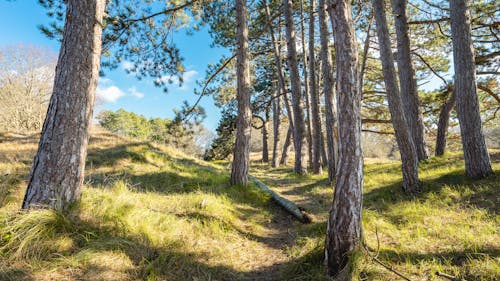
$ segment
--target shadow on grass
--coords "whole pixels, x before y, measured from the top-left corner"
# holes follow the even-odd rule
[[[80,217],[80,208],[77,203],[68,213],[62,215],[68,223],[60,225],[56,222],[45,226],[53,229],[57,237],[70,237],[73,246],[69,249],[61,250],[53,249],[48,253],[44,251],[40,259],[34,260],[27,258],[22,260],[23,264],[35,264],[30,271],[15,268],[16,262],[8,263],[0,268],[0,280],[35,280],[31,272],[35,274],[43,270],[50,270],[47,274],[55,280],[62,277],[78,280],[289,280],[280,276],[282,267],[288,268],[298,261],[275,264],[247,271],[220,264],[214,260],[208,247],[205,252],[202,247],[195,251],[186,243],[182,239],[165,242],[162,246],[155,246],[147,234],[139,230],[131,231],[111,218],[102,218],[97,222],[85,220]],[[182,216],[191,219],[207,221],[218,219],[201,214],[193,213]],[[272,238],[253,236],[249,239],[256,239],[265,243]],[[248,237],[248,234],[229,224],[225,227],[233,229]],[[38,249],[36,244],[28,246],[31,254]],[[121,258],[105,256],[111,254],[120,254]],[[102,262],[98,257],[103,254],[107,262]],[[132,266],[122,266],[131,262]],[[47,268],[48,263],[51,267]]]
[[[471,179],[465,176],[465,172],[461,170],[447,173],[433,179],[423,181],[424,189],[422,193],[415,195],[407,195],[402,189],[400,180],[395,183],[373,188],[369,191],[364,193],[364,204],[367,208],[381,211],[385,211],[391,208],[395,204],[405,201],[416,200],[424,200],[428,199],[430,194],[437,193],[441,191],[444,186],[449,186],[460,193],[460,199],[462,205],[469,205],[477,208],[484,209],[491,213],[497,214],[500,210],[499,204],[500,202],[500,195],[498,191],[500,180],[498,173],[487,178],[479,180]],[[427,166],[426,169],[432,169]]]

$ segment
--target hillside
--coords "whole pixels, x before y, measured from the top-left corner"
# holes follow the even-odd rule
[[[309,212],[315,220],[310,224],[301,224],[274,204],[268,196],[252,185],[248,187],[228,187],[229,166],[227,162],[211,163],[198,160],[171,148],[96,131],[92,136],[87,163],[87,175],[81,203],[74,205],[67,214],[44,210],[25,213],[19,211],[32,159],[36,150],[37,136],[0,134],[0,280],[323,280],[322,253],[327,218],[333,190],[326,183],[325,176],[295,176],[289,168],[272,169],[257,162],[253,163],[252,174]],[[425,185],[425,192],[416,198],[410,198],[403,194],[398,186],[400,179],[399,163],[395,162],[373,162],[365,165],[364,234],[369,248],[379,253],[377,258],[414,280],[446,280],[434,275],[438,271],[472,280],[500,280],[500,194],[500,151],[491,154],[496,175],[486,180],[472,181],[464,177],[463,160],[459,154],[449,154],[442,158],[434,158],[421,165],[421,176]],[[365,280],[400,280],[397,276],[376,263],[365,253],[359,253],[358,274]]]

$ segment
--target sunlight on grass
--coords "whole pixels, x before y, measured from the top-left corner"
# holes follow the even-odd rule
[[[87,175],[81,201],[65,213],[43,210],[24,212],[19,211],[37,139],[24,140],[20,151],[15,150],[16,138],[0,142],[0,216],[0,280],[250,280],[267,276],[284,280],[326,280],[322,263],[326,222],[332,201],[333,187],[326,182],[326,175],[295,176],[288,167],[273,169],[264,164],[254,164],[252,174],[268,184],[275,190],[307,210],[313,218],[313,223],[304,225],[294,221],[271,202],[269,196],[252,185],[228,187],[228,162],[209,163],[186,156],[174,149],[99,132],[93,135],[87,162]],[[497,175],[476,182],[465,178],[460,154],[452,153],[440,158],[431,158],[420,165],[420,173],[426,191],[415,197],[409,197],[401,191],[400,164],[396,162],[370,163],[366,165],[363,220],[364,237],[369,248],[376,252],[379,243],[379,258],[415,280],[440,280],[434,273],[439,271],[472,280],[500,280],[499,189],[500,162],[492,163]],[[397,280],[396,276],[375,263],[362,251],[357,254],[356,273],[360,280]]]

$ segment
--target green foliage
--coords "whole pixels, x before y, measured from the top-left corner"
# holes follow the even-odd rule
[[[201,121],[204,117],[204,109],[197,107],[194,113],[190,113],[195,116],[189,120],[185,120],[186,112],[186,108],[176,111],[176,116],[174,120],[158,118],[150,118],[120,109],[115,112],[109,111],[102,111],[97,117],[100,125],[111,132],[124,136],[137,138],[145,140],[153,141],[157,143],[166,144],[182,149],[186,151],[193,152],[198,155],[202,153],[204,143],[196,143],[196,135],[205,129],[201,126]]]
[[[168,85],[176,81],[182,84],[182,74],[185,70],[182,63],[183,59],[179,50],[169,37],[181,28],[188,30],[194,30],[198,28],[197,23],[192,21],[198,21],[201,13],[201,6],[204,1],[168,1],[152,0],[144,1],[140,0],[114,1],[107,0],[105,15],[103,22],[103,34],[101,66],[107,69],[115,69],[124,61],[130,62],[131,67],[125,70],[140,80],[147,77],[152,78],[156,86],[162,87],[166,93]],[[46,26],[39,26],[41,31],[50,38],[60,40],[62,37],[66,6],[66,0],[37,0],[46,10],[47,15],[54,20]]]
[[[235,113],[230,112],[226,110],[223,111],[221,119],[216,130],[217,136],[212,143],[211,147],[206,151],[204,155],[204,159],[209,161],[212,160],[222,160],[226,159],[229,155],[233,153],[234,146],[235,140],[236,118]]]

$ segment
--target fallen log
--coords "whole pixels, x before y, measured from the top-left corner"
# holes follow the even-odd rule
[[[299,207],[291,201],[281,196],[271,189],[266,185],[253,176],[249,175],[249,179],[256,183],[260,188],[270,195],[276,203],[282,207],[296,218],[303,223],[308,223],[312,222],[311,216],[307,214],[303,208]]]

